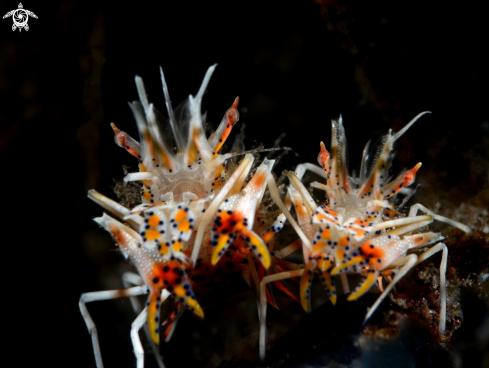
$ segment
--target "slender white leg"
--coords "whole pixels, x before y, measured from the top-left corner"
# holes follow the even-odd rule
[[[303,163],[298,165],[294,171],[295,171],[295,175],[301,180],[306,171],[307,170],[311,171],[327,180],[327,176],[324,172],[323,168],[311,163]]]
[[[151,348],[156,360],[159,367],[161,368],[165,368],[162,357],[160,353],[159,346],[154,343],[151,338],[148,327],[147,325],[144,325],[144,331],[147,339],[150,343]],[[123,274],[122,278],[123,286],[128,287],[131,285],[143,285],[144,283],[143,279],[137,274],[132,272],[127,272]],[[141,305],[137,297],[130,297],[131,305],[136,315],[141,312]],[[166,299],[165,295],[162,295],[162,302]]]
[[[260,306],[261,312],[259,313],[260,317],[260,328],[259,349],[260,359],[264,361],[265,355],[265,348],[266,326],[266,319],[267,303],[266,292],[265,288],[267,283],[286,279],[296,277],[301,277],[305,269],[296,270],[287,272],[283,272],[267,276],[263,278],[260,284]]]
[[[145,307],[141,313],[137,317],[134,321],[131,326],[131,337],[132,345],[134,348],[134,355],[136,355],[137,364],[137,368],[144,368],[144,350],[139,337],[139,331],[141,327],[145,326],[146,320],[148,317],[148,307]],[[157,358],[158,366],[165,368],[162,360],[158,352]]]
[[[125,288],[128,288],[132,286],[140,286],[144,285],[144,281],[143,280],[138,274],[131,272],[127,272],[122,275],[122,282]],[[139,300],[135,297],[130,297],[130,299],[131,305],[135,313],[137,314],[141,312],[141,306]]]
[[[140,286],[144,284],[144,280],[141,277],[141,276],[133,272],[125,272],[122,276],[123,285],[124,284],[131,284],[135,286]]]
[[[440,266],[440,298],[441,298],[440,302],[441,306],[440,313],[439,328],[439,332],[442,333],[445,331],[446,323],[446,306],[447,302],[446,283],[446,272],[447,266],[448,250],[445,244],[441,243],[443,246],[442,258]]]
[[[85,293],[80,296],[79,305],[80,311],[88,329],[88,330],[92,337],[92,342],[95,358],[97,368],[103,368],[103,364],[101,354],[96,325],[90,315],[86,306],[86,303],[97,301],[142,295],[147,294],[148,290],[146,286],[139,286],[121,290],[116,290],[93,292]]]
[[[139,336],[139,331],[145,323],[147,319],[147,307],[145,307],[132,324],[131,329],[131,340],[133,345],[134,351],[137,361],[137,368],[144,368],[144,352]]]
[[[446,290],[446,273],[448,253],[448,249],[444,243],[439,243],[434,246],[428,250],[417,257],[417,262],[413,265],[415,266],[422,262],[433,255],[441,250],[443,251],[442,256],[440,267],[440,307],[439,328],[439,332],[442,333],[445,331],[446,317],[446,301],[447,297]],[[408,256],[399,259],[391,263],[384,271],[390,271],[396,268],[401,266],[406,260]]]
[[[431,256],[441,250],[442,250],[442,258],[440,266],[440,307],[439,328],[439,332],[442,333],[445,331],[446,317],[446,301],[447,297],[446,290],[446,273],[448,253],[448,249],[444,243],[439,243],[434,246],[419,256],[416,264],[418,264]]]
[[[416,215],[419,209],[420,210],[431,216],[438,221],[446,223],[454,227],[458,228],[467,233],[470,233],[471,231],[469,227],[465,225],[451,219],[438,215],[434,212],[428,209],[424,206],[420,204],[415,204],[410,208],[409,217],[416,216]]]
[[[365,318],[364,323],[368,320],[383,300],[388,294],[399,280],[414,266],[417,260],[417,255],[412,254],[402,258],[405,263],[399,270],[399,271],[392,281],[386,286],[384,290],[376,301],[369,310]]]
[[[418,216],[409,214],[409,217],[401,218],[396,219],[387,221],[380,222],[373,225],[373,230],[375,231],[395,227],[395,228],[402,227],[426,221],[432,221],[432,216],[425,215],[423,216]]]
[[[396,235],[403,235],[428,225],[433,222],[433,217],[432,219],[431,216],[426,216],[430,218],[431,219],[424,220],[420,219],[420,221],[419,222],[403,226],[396,227],[395,229],[387,231],[385,234]],[[421,218],[425,216],[417,216],[417,217]]]

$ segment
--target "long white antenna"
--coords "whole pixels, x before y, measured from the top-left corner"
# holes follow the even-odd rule
[[[419,114],[415,117],[402,129],[393,136],[393,142],[395,141],[407,131],[419,118],[426,114],[431,113],[430,111],[426,111]]]
[[[176,143],[178,151],[181,152],[185,149],[185,145],[180,134],[177,129],[177,122],[172,107],[167,85],[162,68],[160,66],[160,71],[163,89],[165,101],[169,118],[170,124]]]

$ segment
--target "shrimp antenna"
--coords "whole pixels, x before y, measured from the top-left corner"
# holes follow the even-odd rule
[[[230,153],[222,155],[224,159],[228,159],[229,158],[247,154],[249,153],[251,154],[256,153],[267,152],[284,150],[285,151],[291,151],[298,155],[292,148],[288,147],[277,147],[279,148],[259,149],[255,149],[234,153]]]
[[[163,90],[166,105],[169,118],[170,124],[177,146],[178,152],[182,152],[185,148],[184,142],[182,140],[181,135],[177,131],[177,122],[172,107],[167,85],[162,68],[160,67],[160,71]]]
[[[415,117],[402,129],[393,136],[393,142],[395,141],[407,131],[416,121],[424,115],[432,112],[430,111],[426,111],[419,114]]]

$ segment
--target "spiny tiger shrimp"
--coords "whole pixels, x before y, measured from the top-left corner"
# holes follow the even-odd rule
[[[265,356],[266,283],[300,276],[300,300],[305,311],[309,309],[311,286],[314,275],[318,273],[332,303],[336,303],[335,275],[340,274],[344,292],[350,292],[346,275],[347,271],[363,275],[363,279],[349,296],[347,300],[354,300],[366,293],[377,280],[382,291],[382,277],[389,277],[390,282],[367,313],[366,322],[394,286],[412,267],[441,250],[442,258],[440,269],[440,290],[441,302],[439,324],[439,333],[445,330],[446,308],[446,283],[445,279],[448,251],[441,234],[428,231],[418,232],[435,220],[445,222],[466,232],[471,232],[468,227],[458,222],[436,214],[420,204],[412,205],[407,217],[399,212],[405,201],[397,205],[391,200],[415,181],[421,162],[392,181],[387,175],[393,157],[392,148],[395,141],[425,113],[421,113],[396,134],[388,133],[384,137],[371,158],[372,151],[368,143],[364,151],[359,178],[350,177],[346,164],[346,137],[341,118],[332,121],[332,132],[331,155],[321,141],[318,161],[321,167],[310,164],[300,164],[295,173],[289,172],[290,183],[287,195],[281,208],[300,236],[305,268],[292,269],[266,276],[261,282],[260,343],[260,356],[263,360]],[[326,184],[314,182],[310,185],[326,191],[327,203],[318,206],[300,180],[306,170],[311,170],[325,178]],[[296,245],[287,247],[280,253],[282,258],[301,247]],[[431,245],[430,249],[418,256],[409,251]],[[288,211],[292,203],[295,209],[297,224]],[[417,215],[420,209],[426,215]],[[274,200],[279,203],[280,197]]]
[[[79,305],[83,317],[91,335],[97,368],[103,367],[96,326],[88,312],[86,303],[101,300],[150,294],[147,303],[132,325],[131,336],[138,368],[144,367],[144,352],[137,332],[147,323],[155,354],[160,367],[165,366],[156,346],[160,339],[160,305],[170,296],[176,299],[177,310],[163,323],[166,327],[163,335],[168,340],[183,309],[188,309],[201,319],[205,314],[193,290],[205,276],[200,269],[203,263],[216,266],[223,255],[233,248],[232,260],[245,277],[256,270],[253,262],[246,262],[253,256],[259,260],[262,268],[270,267],[270,255],[266,245],[281,228],[283,217],[263,219],[258,223],[255,219],[268,182],[273,181],[271,172],[275,160],[264,159],[251,176],[255,151],[223,154],[219,152],[239,118],[237,98],[225,114],[218,128],[209,138],[205,138],[201,108],[202,97],[216,65],[210,67],[196,96],[189,96],[186,104],[174,111],[171,106],[168,89],[161,69],[161,77],[168,115],[168,120],[149,103],[141,77],[135,78],[140,100],[130,104],[140,135],[139,143],[112,123],[116,143],[139,161],[139,172],[128,174],[123,181],[142,181],[141,204],[130,209],[93,190],[89,191],[89,198],[111,213],[93,220],[110,233],[124,256],[135,265],[139,274],[125,274],[125,286],[136,285],[125,289],[85,293],[81,295]],[[229,165],[225,160],[240,155],[245,155],[238,166]],[[132,298],[133,306],[137,306],[137,301]]]

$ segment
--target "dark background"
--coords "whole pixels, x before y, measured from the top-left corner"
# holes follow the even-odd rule
[[[277,171],[293,168],[298,162],[315,162],[321,140],[330,145],[330,119],[343,113],[352,167],[357,170],[364,145],[380,129],[397,131],[419,112],[429,110],[434,114],[422,118],[397,143],[399,167],[411,167],[422,160],[423,164],[417,179],[424,187],[419,195],[425,205],[432,206],[438,201],[455,208],[464,202],[487,207],[481,194],[488,187],[489,137],[489,51],[487,14],[477,2],[463,2],[454,7],[438,2],[376,2],[325,1],[317,3],[310,1],[233,2],[175,1],[120,3],[84,1],[51,2],[27,1],[22,4],[40,18],[29,20],[30,31],[11,31],[11,18],[0,21],[0,148],[2,160],[3,228],[3,318],[7,320],[6,337],[12,336],[12,354],[22,367],[25,360],[56,366],[94,367],[91,341],[78,310],[78,296],[84,292],[121,287],[119,277],[127,267],[108,236],[90,220],[103,212],[85,197],[91,187],[111,197],[113,180],[122,178],[122,164],[136,168],[136,163],[113,143],[110,121],[137,138],[136,127],[126,102],[138,99],[133,76],[142,75],[151,101],[164,110],[158,67],[163,66],[174,105],[197,91],[208,66],[218,64],[203,102],[209,120],[215,127],[236,96],[240,96],[241,124],[246,124],[246,145],[271,147],[280,133],[287,133],[280,145],[292,147],[300,156],[286,155]],[[134,367],[129,335],[130,319],[119,301],[94,303],[88,307],[101,328],[102,350],[106,366]],[[470,331],[461,337],[458,362],[464,366],[482,366],[481,353],[465,354],[464,346],[472,346],[474,338]],[[17,7],[17,1],[0,1],[1,15]],[[482,323],[483,309],[474,324]]]

